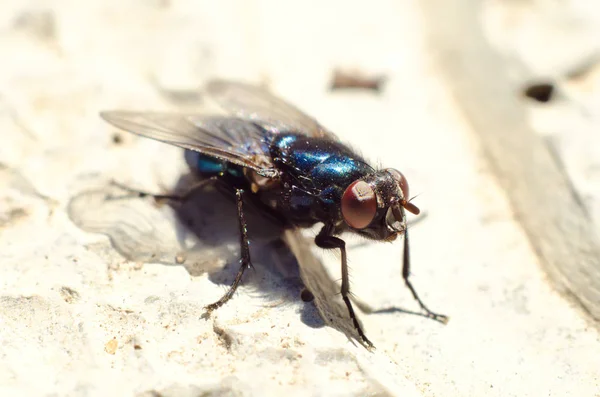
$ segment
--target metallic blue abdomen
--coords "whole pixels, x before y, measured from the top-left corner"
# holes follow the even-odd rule
[[[214,157],[190,150],[185,150],[185,158],[186,162],[192,171],[202,177],[209,178],[215,176],[227,176],[230,180],[239,182],[239,186],[243,185],[246,181],[243,174],[242,168],[225,161],[220,160]]]

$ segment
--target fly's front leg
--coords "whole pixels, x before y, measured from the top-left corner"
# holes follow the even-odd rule
[[[316,246],[326,249],[340,249],[341,255],[341,272],[342,276],[341,291],[342,298],[348,310],[350,317],[357,332],[362,340],[371,350],[374,346],[364,333],[359,323],[350,300],[349,295],[350,288],[349,285],[349,278],[345,243],[343,240],[332,235],[334,229],[332,225],[325,225],[315,239]]]
[[[409,280],[410,272],[410,257],[408,235],[408,231],[405,229],[404,240],[403,267],[402,271],[402,275],[406,285],[411,292],[414,298],[419,304],[421,308],[425,313],[427,317],[445,324],[448,322],[448,317],[445,315],[435,313],[428,309],[428,308],[422,301],[418,295],[415,289]]]
[[[226,293],[217,301],[205,307],[207,314],[209,314],[223,305],[230,300],[237,289],[242,279],[244,273],[246,269],[252,266],[251,262],[247,232],[247,226],[243,210],[243,201],[242,197],[243,191],[242,189],[236,189],[236,198],[240,235],[241,261],[241,265],[233,282]]]

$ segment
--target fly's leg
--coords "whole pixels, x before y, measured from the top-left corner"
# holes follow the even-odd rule
[[[374,346],[364,333],[358,321],[349,297],[349,278],[345,243],[342,239],[332,236],[333,228],[331,225],[325,225],[315,239],[316,246],[326,249],[340,249],[341,255],[341,272],[342,276],[341,291],[342,298],[348,310],[350,317],[357,332],[364,343],[370,349],[374,349]]]
[[[242,196],[244,191],[241,189],[235,189],[240,235],[241,259],[241,266],[232,284],[226,293],[217,301],[204,307],[208,315],[223,305],[232,298],[240,283],[243,275],[246,269],[252,267],[249,248],[249,243],[247,233],[247,225],[243,209],[243,201]],[[201,180],[182,195],[160,194],[154,194],[129,188],[129,187],[118,184],[114,182],[112,183],[123,189],[140,197],[153,197],[156,201],[165,200],[169,200],[184,203],[196,190],[200,189],[209,184],[214,184],[223,191],[231,189],[223,185],[224,181],[215,176],[207,179]]]
[[[425,313],[427,317],[445,324],[448,322],[449,318],[445,315],[435,313],[430,310],[423,302],[418,295],[415,289],[409,280],[410,272],[410,256],[408,236],[408,232],[409,231],[405,230],[404,235],[404,244],[403,263],[402,276],[404,280],[406,285],[410,290],[414,298],[419,304],[421,308]]]
[[[214,184],[222,180],[215,176],[210,178],[201,180],[196,183],[190,187],[187,191],[180,195],[172,194],[155,194],[131,188],[117,182],[113,181],[112,184],[128,192],[141,198],[148,197],[152,197],[156,202],[165,201],[172,201],[176,202],[183,203],[188,200],[191,195],[197,190],[202,188],[210,184]]]
[[[209,314],[223,305],[232,298],[240,283],[243,275],[246,269],[252,266],[251,262],[247,232],[247,226],[243,210],[243,201],[242,197],[243,191],[242,189],[236,189],[236,198],[240,235],[241,261],[241,266],[233,282],[226,293],[217,301],[204,307],[208,315]]]

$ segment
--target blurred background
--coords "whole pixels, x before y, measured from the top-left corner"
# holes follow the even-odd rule
[[[600,5],[584,0],[380,0],[374,2],[241,0],[214,1],[184,0],[25,1],[5,0],[0,3],[0,339],[0,389],[2,395],[78,395],[169,396],[230,395],[600,396],[600,246],[598,235],[600,220]],[[261,84],[316,118],[375,164],[402,170],[424,214],[411,231],[413,283],[431,309],[451,316],[446,326],[406,313],[358,314],[378,351],[370,354],[320,317],[313,303],[301,301],[298,267],[285,247],[268,245],[236,296],[209,320],[201,319],[202,307],[220,296],[236,272],[236,237],[207,241],[182,234],[174,212],[142,199],[106,204],[102,198],[111,180],[149,191],[167,191],[186,170],[181,150],[116,130],[98,118],[99,111],[111,109],[198,112],[207,106],[201,87],[215,77]],[[368,243],[348,236],[352,292],[375,309],[393,306],[415,311],[419,309],[401,280],[401,244]],[[332,282],[339,282],[339,257],[307,245]],[[234,217],[219,206],[198,215],[201,222],[213,216]],[[183,251],[193,259],[181,266],[176,257]]]

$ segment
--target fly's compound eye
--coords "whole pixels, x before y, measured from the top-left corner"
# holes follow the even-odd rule
[[[418,215],[420,212],[419,208],[413,204],[407,201],[409,196],[409,188],[408,183],[406,179],[402,173],[394,169],[387,169],[387,171],[397,182],[402,192],[403,196],[401,202],[405,209],[413,214]]]
[[[377,199],[373,190],[369,184],[363,181],[359,180],[349,185],[342,196],[341,205],[341,209],[342,215],[346,223],[353,228],[358,229],[366,228],[372,221],[376,214],[377,210]]]
[[[387,169],[388,173],[392,175],[392,176],[397,182],[400,187],[403,194],[403,198],[404,200],[408,200],[409,196],[409,186],[407,181],[404,175],[400,172],[394,169]]]

